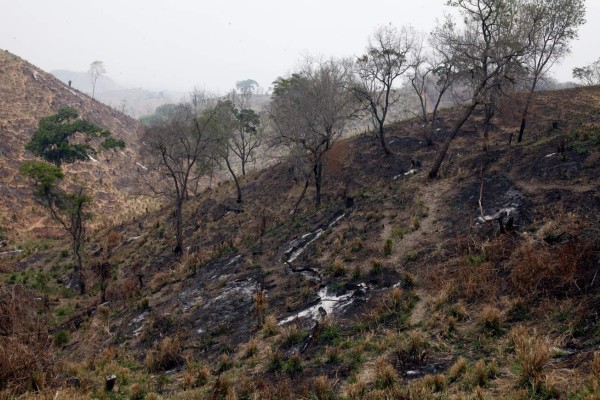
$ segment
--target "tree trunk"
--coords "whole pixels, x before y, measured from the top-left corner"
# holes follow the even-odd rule
[[[535,86],[536,83],[534,83],[531,90],[528,95],[525,106],[522,113],[522,117],[519,134],[517,141],[519,143],[521,142],[523,137],[526,126],[526,122],[530,105],[533,97]],[[511,138],[512,140],[512,135]],[[510,140],[509,143],[510,145]]]
[[[238,180],[227,157],[224,157],[227,167],[235,183],[237,191],[237,203],[242,203],[242,200],[243,201],[241,188]]]
[[[183,250],[182,224],[182,211],[184,198],[182,192],[182,197],[177,200],[176,207],[176,244],[174,252],[178,256],[182,254]]]
[[[386,155],[392,154],[385,140],[384,129],[384,124],[382,120],[380,123],[379,121],[379,136],[381,144]]]
[[[85,279],[83,273],[83,264],[82,257],[80,252],[81,248],[81,239],[74,239],[73,246],[73,251],[75,255],[76,259],[76,264],[74,273],[79,287],[79,291],[80,295],[85,294],[86,285],[85,284]]]
[[[315,187],[316,191],[315,196],[315,204],[317,208],[319,208],[321,204],[321,191],[322,169],[322,163],[323,162],[319,161],[314,165],[313,172],[314,170],[315,183]]]
[[[490,122],[493,117],[495,113],[493,107],[495,106],[491,105],[488,105],[484,108],[486,108],[485,112],[484,129],[484,142],[482,148],[482,152],[487,152],[489,148],[489,132],[491,128],[491,124]]]
[[[306,179],[305,184],[300,196],[299,197],[294,206],[292,211],[292,215],[295,216],[297,212],[297,210],[301,203],[304,197],[306,192],[309,185],[309,179]]]
[[[433,179],[437,176],[440,167],[443,161],[452,141],[455,137],[458,132],[464,124],[468,119],[477,105],[477,102],[473,102],[465,111],[460,119],[453,127],[449,135],[446,139],[440,150],[428,175],[429,179]]]

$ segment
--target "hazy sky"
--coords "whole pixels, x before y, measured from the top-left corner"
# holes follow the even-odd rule
[[[226,0],[222,1],[200,0],[101,0],[0,0],[0,47],[20,56],[45,70],[64,69],[86,71],[93,60],[103,60],[108,71],[107,75],[125,85],[156,89],[188,91],[195,86],[222,93],[232,88],[237,80],[253,78],[264,88],[268,88],[276,77],[290,72],[303,54],[331,56],[349,56],[361,54],[369,35],[377,25],[391,23],[398,26],[411,24],[421,31],[429,32],[448,9],[444,0],[379,0],[375,2],[364,0]],[[573,54],[554,70],[558,80],[570,80],[572,67],[589,64],[600,57],[600,0],[587,0],[587,24],[581,28],[579,40],[573,44]]]

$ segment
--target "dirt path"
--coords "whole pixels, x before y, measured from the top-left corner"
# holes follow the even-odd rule
[[[402,239],[396,239],[393,246],[393,251],[387,261],[393,265],[400,266],[404,264],[408,255],[418,251],[423,248],[439,242],[441,240],[440,235],[443,229],[442,225],[440,222],[441,211],[444,206],[442,203],[442,194],[451,189],[451,183],[447,181],[440,181],[430,182],[423,176],[416,176],[411,179],[416,179],[417,192],[415,198],[415,203],[420,201],[427,210],[426,216],[419,218],[419,228],[415,229],[411,226],[411,230],[405,233]],[[392,236],[393,225],[387,220],[381,234],[382,241]]]

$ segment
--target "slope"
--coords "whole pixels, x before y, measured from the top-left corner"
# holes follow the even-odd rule
[[[32,156],[25,153],[24,146],[37,127],[38,120],[55,112],[61,107],[72,106],[85,118],[111,131],[116,137],[124,140],[127,146],[123,152],[98,154],[98,158],[85,163],[77,163],[66,168],[69,175],[87,183],[94,196],[94,211],[106,216],[108,221],[113,217],[129,217],[144,207],[146,201],[135,196],[141,189],[132,172],[139,167],[135,164],[139,159],[139,142],[141,127],[135,120],[65,85],[54,77],[6,51],[0,51],[0,134],[2,139],[0,143],[0,175],[2,182],[0,189],[0,224],[5,236],[11,239],[30,230],[48,233],[44,228],[53,226],[45,221],[45,212],[35,205],[30,186],[18,173],[19,164]]]
[[[26,299],[22,312],[52,326],[37,336],[53,338],[53,343],[40,345],[54,365],[39,365],[34,371],[46,378],[46,392],[57,398],[94,397],[137,398],[313,398],[375,399],[496,398],[597,398],[599,394],[600,356],[593,353],[600,342],[598,263],[600,259],[599,221],[600,91],[599,87],[539,93],[525,143],[508,146],[507,137],[518,128],[514,115],[518,98],[506,103],[499,113],[488,152],[480,152],[482,116],[478,114],[460,132],[441,171],[440,180],[426,180],[427,166],[459,110],[443,111],[432,148],[421,139],[422,127],[418,121],[405,121],[389,127],[389,143],[394,155],[384,157],[374,135],[362,135],[336,143],[326,162],[324,206],[315,210],[308,195],[295,218],[289,212],[302,188],[286,165],[280,164],[248,176],[243,182],[246,200],[242,210],[235,203],[233,184],[225,182],[190,200],[185,210],[187,254],[178,260],[170,251],[174,235],[171,210],[164,209],[96,233],[92,241],[89,265],[97,265],[112,242],[106,304],[98,305],[98,288],[87,297],[68,296],[58,281],[69,271],[65,242],[18,261],[31,264],[29,271],[9,271],[0,275],[9,289]],[[111,395],[102,393],[104,377],[115,374],[118,384]]]

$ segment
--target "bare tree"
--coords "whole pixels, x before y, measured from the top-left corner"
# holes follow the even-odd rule
[[[585,7],[584,0],[530,0],[524,8],[524,17],[533,28],[530,32],[531,46],[525,57],[526,63],[529,70],[529,86],[526,100],[522,112],[522,118],[517,142],[521,142],[526,126],[528,113],[533,97],[534,92],[540,80],[547,71],[559,60],[570,53],[569,42],[577,37],[579,26],[585,23]],[[511,134],[509,142],[513,139]]]
[[[470,82],[470,102],[452,128],[437,155],[428,177],[435,178],[452,141],[462,126],[469,118],[475,108],[489,98],[489,90],[503,91],[503,85],[514,80],[510,74],[520,69],[515,66],[523,62],[522,58],[530,44],[526,30],[531,29],[518,14],[522,5],[520,0],[453,0],[448,3],[459,9],[463,15],[466,26],[462,31],[458,31],[452,19],[448,18],[439,30],[441,38],[457,57],[464,82]]]
[[[352,67],[348,61],[329,60],[316,62],[308,61],[302,69],[288,78],[278,78],[275,82],[269,113],[276,133],[275,144],[287,147],[295,154],[301,154],[311,166],[315,187],[315,205],[320,207],[324,156],[342,134],[348,121],[356,112],[356,101],[350,90],[352,83]]]
[[[106,69],[103,62],[98,60],[96,60],[90,64],[89,72],[91,80],[92,86],[92,100],[94,99],[95,91],[96,84],[99,77],[106,73]]]
[[[410,68],[408,74],[408,80],[419,101],[420,109],[418,116],[424,123],[424,137],[428,145],[433,144],[433,136],[437,114],[443,99],[449,91],[461,77],[457,70],[457,62],[451,49],[446,48],[445,44],[438,37],[438,32],[434,30],[429,41],[430,47],[426,48],[423,36],[417,40],[411,52]],[[428,104],[431,98],[432,105]]]
[[[385,25],[377,28],[369,41],[366,54],[358,58],[356,65],[356,71],[360,81],[354,88],[354,93],[364,104],[371,116],[378,131],[378,135],[385,154],[391,153],[385,140],[384,131],[384,125],[391,107],[400,100],[400,93],[393,90],[394,84],[410,67],[409,58],[409,53],[415,45],[416,34],[413,28],[409,27],[396,28],[390,25]]]
[[[582,67],[577,67],[573,69],[573,77],[586,86],[600,85],[600,58],[592,64]]]
[[[198,117],[193,111],[193,105],[182,103],[173,108],[170,112],[145,130],[144,141],[149,148],[147,166],[148,172],[157,174],[159,178],[148,184],[154,193],[171,198],[175,207],[176,245],[174,250],[177,255],[181,254],[183,249],[182,218],[183,206],[188,197],[188,192],[192,183],[197,181],[205,172],[205,168],[200,168],[210,156],[211,139],[207,132],[207,127],[214,116],[214,112],[207,112]]]

